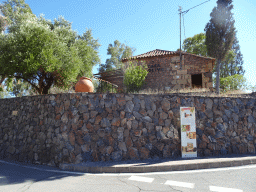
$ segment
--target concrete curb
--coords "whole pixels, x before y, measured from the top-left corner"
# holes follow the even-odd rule
[[[154,172],[177,171],[191,170],[204,169],[215,168],[232,167],[246,165],[256,164],[256,157],[255,156],[251,157],[245,157],[227,158],[205,159],[184,160],[176,161],[170,161],[159,163],[145,164],[147,163],[124,164],[109,165],[103,166],[101,165],[97,166],[97,163],[93,165],[89,165],[85,163],[77,164],[60,164],[59,168],[63,170],[70,171],[74,171],[90,173],[143,173]]]

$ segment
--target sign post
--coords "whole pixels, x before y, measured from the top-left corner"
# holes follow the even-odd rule
[[[182,107],[180,108],[181,132],[181,142],[182,158],[197,157],[196,133],[195,114],[195,108],[193,107]]]

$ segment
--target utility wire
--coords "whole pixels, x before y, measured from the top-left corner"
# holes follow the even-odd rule
[[[183,16],[183,20],[184,32],[184,37],[185,35],[185,29],[184,20],[184,16],[188,11],[201,5],[205,3],[211,1],[209,0],[207,1],[206,1],[202,3],[187,10],[183,12],[182,11],[182,7],[180,6],[179,10],[180,14],[179,12],[180,18],[180,69],[182,69],[182,55],[181,50],[182,52],[181,45],[181,16]]]
[[[184,16],[188,11],[201,5],[210,1],[211,0],[207,0],[209,1],[206,1],[202,3],[187,10],[179,13],[182,14],[183,20],[184,34],[185,39],[186,39],[185,30],[184,17]]]
[[[180,13],[186,14],[189,10],[190,10],[203,4],[210,1],[211,0],[207,0],[209,1],[206,1],[200,4],[189,9],[183,12]]]

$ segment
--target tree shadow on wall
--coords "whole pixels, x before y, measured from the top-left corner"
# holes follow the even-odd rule
[[[88,157],[86,161],[80,164],[81,166],[90,167],[109,167],[117,165],[122,165],[120,164],[126,165],[133,164],[133,166],[140,166],[147,165],[156,164],[164,162],[174,161],[178,160],[182,160],[181,156],[181,152],[179,150],[175,150],[170,153],[171,157],[165,158],[163,156],[163,152],[158,149],[156,148],[158,147],[153,146],[149,153],[148,159],[139,159],[139,160],[135,158],[129,159],[122,158],[122,156],[123,155],[119,154],[119,158],[115,159],[115,160],[110,157],[109,161],[93,161],[93,159],[89,152],[87,155]]]
[[[247,153],[243,154],[238,153],[234,154],[220,154],[213,156],[198,155],[197,157],[186,158],[182,158],[181,155],[180,151],[175,151],[172,157],[163,158],[161,151],[153,150],[153,152],[150,152],[150,156],[149,159],[139,160],[133,159],[135,160],[124,160],[110,161],[104,162],[100,161],[96,162],[89,161],[81,163],[81,166],[92,167],[109,167],[119,165],[130,165],[134,167],[141,166],[154,165],[162,163],[177,161],[186,161],[189,165],[189,161],[204,159],[214,159],[218,160],[220,158],[228,158],[230,159],[242,157],[255,157],[256,155],[256,154],[251,154]]]

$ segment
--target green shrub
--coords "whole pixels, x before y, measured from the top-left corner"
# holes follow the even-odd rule
[[[124,78],[124,84],[126,87],[126,91],[129,92],[138,92],[142,87],[145,83],[145,79],[148,73],[147,69],[147,65],[143,63],[139,65],[138,63],[131,62],[130,61],[126,70],[125,69]]]
[[[222,78],[220,78],[220,87],[223,91],[224,92],[230,91],[233,90],[245,90],[249,89],[249,85],[248,87],[247,82],[244,76],[242,75],[236,74],[234,75]],[[215,79],[214,80],[215,82]]]

